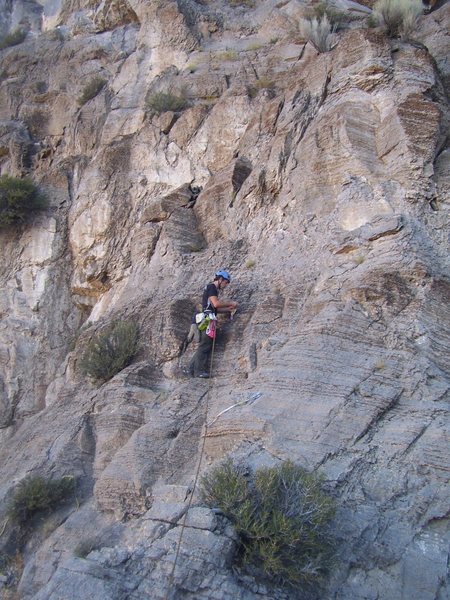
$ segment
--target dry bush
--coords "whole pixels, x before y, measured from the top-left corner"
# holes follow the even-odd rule
[[[147,93],[146,100],[146,107],[150,114],[154,115],[154,114],[158,115],[168,111],[177,112],[183,112],[189,105],[185,90],[181,90],[178,95],[171,92],[159,92]]]
[[[255,98],[261,90],[267,90],[274,95],[276,90],[274,81],[264,77],[255,81],[250,85],[247,86],[247,93],[250,98]]]
[[[86,84],[78,100],[78,105],[82,106],[95,97],[96,97],[105,86],[107,82],[107,80],[100,76],[95,76]]]
[[[322,18],[302,19],[300,21],[300,31],[303,37],[313,45],[316,50],[320,53],[329,52],[333,47],[334,35],[336,28],[335,26],[331,24],[326,14]]]
[[[253,8],[255,5],[255,0],[228,0],[230,6],[235,7],[240,7]]]
[[[389,37],[400,37],[408,40],[416,28],[419,16],[423,14],[423,5],[421,0],[378,0],[375,5],[372,19],[371,20],[385,28],[386,32]]]
[[[20,29],[16,29],[16,30],[8,34],[7,34],[0,38],[0,50],[17,45],[21,43],[25,40],[27,34],[25,30]]]
[[[94,536],[95,537],[88,538],[83,540],[75,547],[74,552],[74,556],[81,558],[86,558],[87,555],[95,550],[99,549],[101,546],[100,542],[98,538]]]
[[[222,62],[235,61],[239,58],[239,55],[237,51],[232,49],[225,49],[227,50],[216,52],[213,57]]]
[[[39,110],[34,110],[29,114],[24,119],[26,123],[27,127],[33,138],[44,137],[49,120],[49,116],[42,110],[37,109]]]
[[[316,18],[320,20],[326,15],[330,23],[334,26],[336,30],[344,29],[350,21],[359,19],[353,15],[348,11],[340,10],[330,5],[325,0],[320,2],[314,6],[314,14]]]

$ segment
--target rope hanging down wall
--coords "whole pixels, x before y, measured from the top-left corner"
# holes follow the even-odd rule
[[[165,600],[171,600],[171,593],[173,589],[175,572],[179,557],[183,536],[186,525],[186,521],[188,513],[191,507],[193,498],[195,493],[198,482],[205,447],[205,443],[208,431],[208,419],[209,397],[211,387],[212,371],[215,347],[215,338],[214,336],[212,348],[210,364],[208,386],[206,396],[205,410],[204,427],[204,431],[202,437],[202,441],[201,448],[193,485],[191,490],[187,507],[182,520],[178,542],[172,569],[169,578],[167,592]]]

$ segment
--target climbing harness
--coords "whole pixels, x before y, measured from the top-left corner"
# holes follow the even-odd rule
[[[193,485],[191,489],[188,504],[182,520],[181,527],[174,560],[169,578],[167,592],[165,600],[170,600],[170,594],[171,594],[174,582],[174,576],[180,552],[182,540],[186,523],[187,516],[192,504],[192,501],[196,490],[203,458],[208,429],[208,419],[209,397],[211,386],[211,380],[215,346],[215,337],[214,335],[211,353],[208,386],[206,394],[206,398],[204,426],[204,430],[200,453]]]
[[[217,321],[217,317],[214,312],[209,309],[205,309],[205,311],[200,313],[196,314],[195,321],[196,319],[197,326],[200,331],[206,331],[207,333],[208,328],[212,327],[213,322]]]

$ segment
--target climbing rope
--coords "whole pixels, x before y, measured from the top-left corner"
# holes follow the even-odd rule
[[[199,477],[205,446],[208,430],[208,419],[209,397],[211,386],[212,371],[215,347],[215,338],[214,336],[212,347],[209,374],[208,386],[206,394],[205,416],[204,425],[204,432],[196,471],[193,485],[191,490],[187,507],[182,520],[180,531],[175,557],[169,579],[167,593],[165,600],[170,600],[170,595],[173,585],[175,572],[180,552],[182,540],[186,524],[187,515],[190,509],[197,485]]]

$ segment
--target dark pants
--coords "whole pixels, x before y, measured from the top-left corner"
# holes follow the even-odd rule
[[[209,373],[210,369],[210,363],[209,359],[213,344],[213,339],[208,336],[204,331],[200,331],[200,341],[197,349],[191,361],[190,362],[189,369],[192,375],[196,376],[202,373]]]

